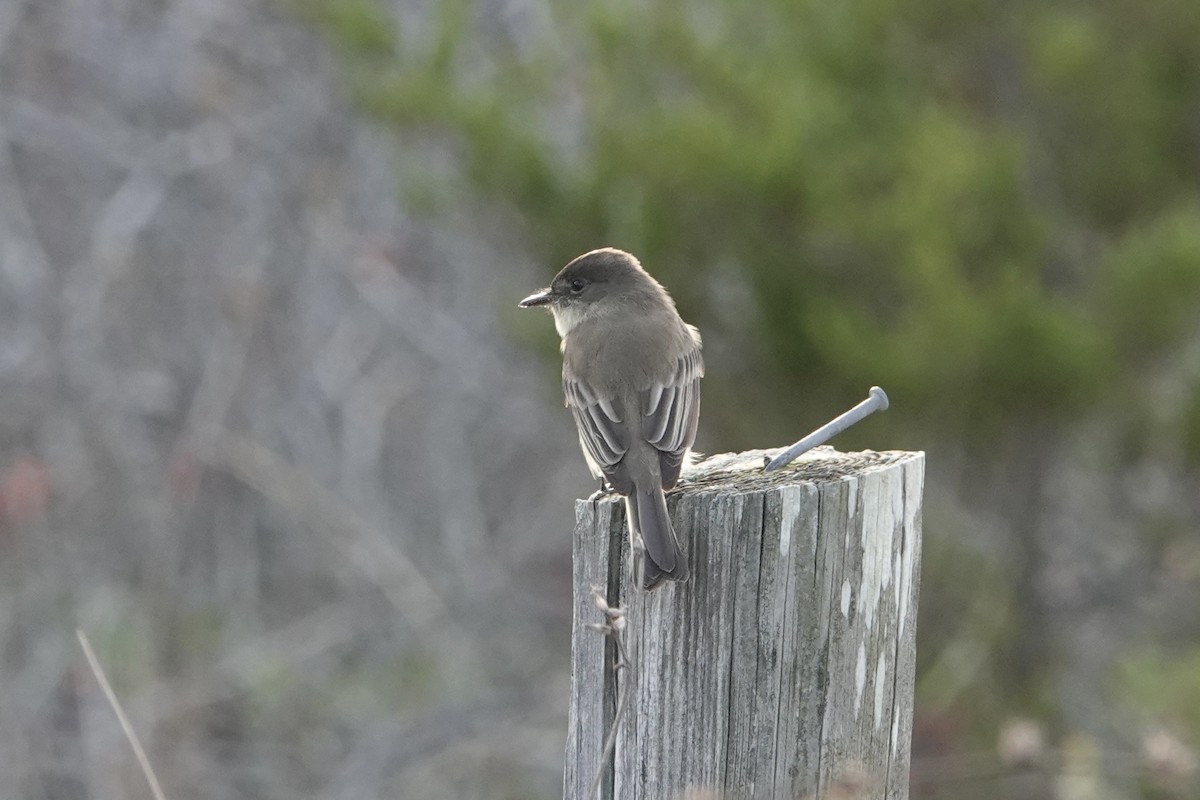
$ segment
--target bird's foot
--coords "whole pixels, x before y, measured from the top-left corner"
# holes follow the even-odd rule
[[[599,484],[600,482],[599,488],[587,498],[587,502],[593,502],[601,498],[612,491],[612,487],[608,485],[606,481],[600,478]]]

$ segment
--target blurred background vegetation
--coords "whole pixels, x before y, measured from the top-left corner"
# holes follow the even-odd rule
[[[1200,24],[1193,0],[829,2],[539,2],[535,0],[177,0],[14,0],[0,9],[0,608],[0,771],[20,798],[120,798],[143,791],[121,736],[78,657],[74,627],[89,631],[172,797],[556,797],[568,690],[571,499],[592,490],[560,400],[553,326],[514,304],[579,252],[609,244],[635,252],[704,335],[707,367],[699,449],[714,452],[787,444],[863,397],[872,383],[887,388],[893,407],[841,437],[838,447],[928,451],[913,798],[1190,798],[1200,796]]]
[[[440,5],[429,28],[403,36],[375,0],[350,0],[312,6],[346,57],[348,75],[365,109],[397,126],[407,145],[424,136],[452,158],[450,175],[408,155],[403,189],[435,210],[471,194],[506,205],[538,260],[562,264],[589,242],[617,242],[642,256],[675,292],[684,308],[737,356],[721,364],[730,379],[707,389],[706,429],[723,447],[749,437],[772,436],[795,420],[795,405],[779,398],[792,391],[811,401],[849,400],[873,379],[890,386],[899,407],[890,422],[902,446],[919,446],[932,434],[986,448],[1012,429],[1041,423],[1057,428],[1089,413],[1116,407],[1132,438],[1150,421],[1139,387],[1146,371],[1179,352],[1196,330],[1196,298],[1200,291],[1200,221],[1197,98],[1200,88],[1200,18],[1181,3],[1027,4],[924,2],[906,10],[889,3],[768,3],[750,13],[726,3],[596,3],[568,10],[550,9],[497,37],[480,34],[481,7],[460,1]],[[1193,423],[1200,411],[1195,395],[1174,421],[1189,465],[1200,459]],[[776,391],[739,392],[749,377]]]
[[[499,207],[547,273],[591,246],[614,244],[637,253],[705,333],[708,364],[702,446],[718,451],[789,441],[882,383],[892,395],[893,411],[848,435],[842,445],[925,449],[932,469],[921,633],[919,753],[970,755],[994,745],[1004,726],[1035,718],[1049,742],[1088,741],[1114,761],[1099,764],[1096,790],[1134,796],[1155,782],[1128,764],[1153,729],[1200,742],[1197,493],[1200,476],[1200,14],[1180,0],[1024,3],[767,2],[748,8],[733,3],[603,2],[550,8],[445,2],[418,31],[394,22],[377,0],[315,0],[302,6],[337,44],[346,78],[362,107],[394,128],[402,149],[403,195],[434,216],[465,201]],[[512,334],[554,361],[549,326],[512,315]],[[941,796],[936,773],[917,772],[916,797]],[[1030,796],[1027,782],[1014,795],[983,780],[968,796]],[[1104,498],[1085,518],[1066,519],[1095,491]],[[1151,500],[1146,472],[1169,485]],[[965,796],[957,783],[944,796]]]

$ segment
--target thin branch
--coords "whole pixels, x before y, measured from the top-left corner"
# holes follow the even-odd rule
[[[139,739],[112,688],[91,646],[89,639],[82,629],[77,629],[76,633],[90,668],[115,714],[141,768],[155,800],[167,800]]]

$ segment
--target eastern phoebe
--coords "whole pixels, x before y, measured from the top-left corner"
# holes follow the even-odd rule
[[[564,394],[576,422],[583,454],[591,472],[625,497],[631,536],[641,536],[645,549],[644,588],[653,590],[665,580],[684,580],[689,569],[668,515],[664,493],[675,486],[697,430],[699,407],[699,382],[704,372],[699,331],[681,319],[669,294],[630,254],[611,247],[582,254],[561,270],[549,287],[520,301],[520,307],[547,306],[562,340]]]

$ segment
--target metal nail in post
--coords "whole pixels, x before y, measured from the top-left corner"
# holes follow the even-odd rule
[[[784,467],[804,452],[819,446],[876,411],[886,410],[889,406],[889,400],[883,389],[874,385],[869,391],[869,397],[846,412],[811,433],[790,447],[767,464],[763,471],[772,471]]]

